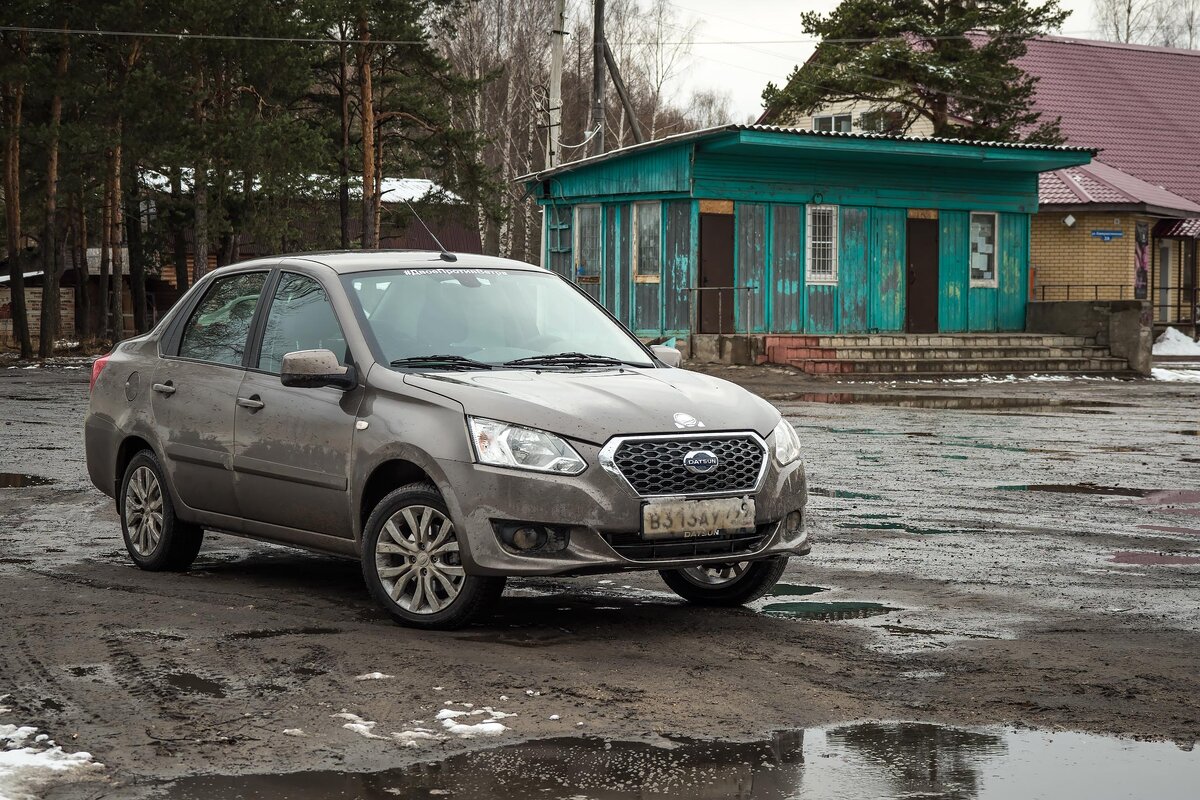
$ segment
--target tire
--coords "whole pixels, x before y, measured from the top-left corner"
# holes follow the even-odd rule
[[[142,450],[131,459],[123,476],[118,497],[118,507],[125,545],[131,559],[139,568],[150,571],[185,571],[191,566],[199,551],[203,541],[203,528],[178,519],[161,465],[152,450]]]
[[[460,555],[460,535],[439,492],[429,483],[414,483],[396,489],[383,498],[370,513],[364,532],[362,546],[362,567],[365,582],[376,601],[401,625],[422,629],[449,630],[463,627],[489,609],[502,594],[506,578],[465,574]]]
[[[738,562],[702,567],[660,571],[660,575],[669,588],[690,603],[708,606],[736,606],[745,604],[761,597],[771,590],[782,576],[789,558],[785,556],[752,562]],[[731,574],[739,567],[741,572],[724,577],[714,574],[721,570]],[[700,576],[706,573],[710,576],[706,579]]]

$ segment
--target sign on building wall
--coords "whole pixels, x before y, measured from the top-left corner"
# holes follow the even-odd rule
[[[1145,222],[1137,222],[1135,229],[1135,244],[1134,255],[1135,259],[1134,294],[1134,299],[1143,300],[1148,299],[1148,281],[1149,277],[1148,264],[1149,240],[1149,224]]]
[[[1100,239],[1106,243],[1115,239],[1123,238],[1123,231],[1111,229],[1093,229],[1091,232],[1091,237]]]

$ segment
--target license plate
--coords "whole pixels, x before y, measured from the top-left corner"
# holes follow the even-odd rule
[[[711,536],[755,526],[755,501],[748,497],[703,500],[688,500],[653,502],[643,506],[642,534],[644,538],[680,537],[685,538]]]

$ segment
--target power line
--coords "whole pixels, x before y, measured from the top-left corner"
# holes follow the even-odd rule
[[[280,37],[191,33],[177,33],[142,31],[126,31],[56,28],[0,25],[0,31],[61,35],[137,38],[153,38],[179,40],[201,40],[331,45],[352,45],[363,44],[386,45],[428,45],[431,40],[339,39],[332,38]]]

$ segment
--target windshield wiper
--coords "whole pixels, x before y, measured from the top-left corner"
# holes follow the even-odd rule
[[[625,365],[634,366],[644,366],[609,356],[590,354],[578,352],[563,352],[563,353],[539,355],[515,359],[504,362],[504,366],[539,365],[553,366],[588,365],[611,366]]]
[[[457,355],[443,354],[415,356],[390,361],[391,367],[426,367],[455,370],[493,369],[494,365]]]

